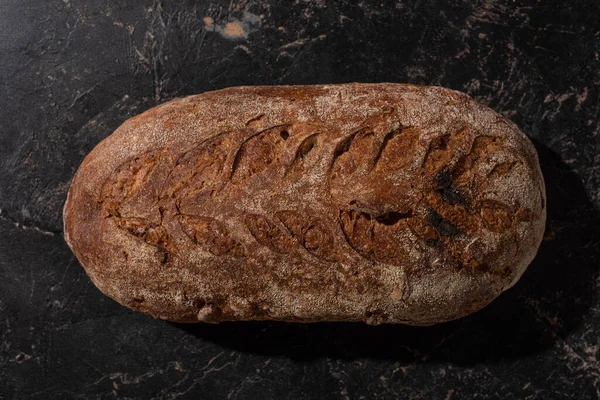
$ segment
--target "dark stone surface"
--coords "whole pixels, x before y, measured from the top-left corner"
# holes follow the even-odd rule
[[[208,2],[179,1],[3,0],[0,7],[0,398],[81,398],[334,399],[597,398],[600,390],[600,307],[598,273],[600,263],[600,4],[596,1],[383,1],[227,0]],[[219,325],[176,325],[133,313],[103,296],[91,283],[64,242],[61,229],[61,209],[71,177],[86,153],[125,119],[169,98],[235,85],[332,83],[390,81],[440,85],[464,91],[515,121],[536,142],[548,188],[549,225],[539,255],[519,283],[484,310],[461,320],[429,328],[335,324],[232,323]],[[238,26],[238,38],[227,37]]]

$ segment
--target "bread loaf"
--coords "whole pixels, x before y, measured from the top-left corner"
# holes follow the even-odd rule
[[[533,258],[542,239],[546,216],[544,184],[535,150],[528,138],[510,121],[461,93],[443,88],[384,83],[305,86],[237,87],[169,101],[128,120],[87,156],[74,177],[64,210],[64,237],[95,285],[104,293],[127,307],[164,319],[181,322],[249,320],[316,321],[356,321],[428,325],[461,317],[481,308],[515,284]]]

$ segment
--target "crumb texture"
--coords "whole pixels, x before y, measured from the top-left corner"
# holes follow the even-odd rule
[[[462,94],[445,89],[391,84],[348,84],[324,86],[233,88],[172,101],[129,120],[87,156],[74,181],[65,210],[65,224],[71,246],[99,289],[127,306],[168,320],[218,322],[224,320],[274,319],[291,321],[360,320],[374,324],[386,322],[426,325],[460,317],[481,308],[516,282],[536,253],[545,223],[544,187],[535,151],[525,135],[507,120]]]

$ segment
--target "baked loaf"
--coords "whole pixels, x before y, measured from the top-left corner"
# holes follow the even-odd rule
[[[319,321],[356,321],[428,325],[462,317],[481,308],[515,284],[533,258],[542,239],[545,222],[545,190],[536,152],[528,138],[510,121],[461,93],[443,88],[384,83],[306,86],[238,87],[173,100],[129,119],[85,158],[73,180],[64,210],[65,238],[95,285],[104,293],[127,307],[167,320],[180,322],[248,320]]]

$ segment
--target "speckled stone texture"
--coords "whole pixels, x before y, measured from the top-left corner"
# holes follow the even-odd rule
[[[326,399],[596,398],[600,390],[600,307],[598,275],[600,261],[600,4],[592,0],[568,2],[536,1],[367,2],[347,1],[215,1],[211,2],[50,0],[45,2],[7,0],[0,8],[0,398],[89,398]],[[62,238],[61,210],[72,175],[85,155],[124,120],[170,98],[238,85],[335,83],[392,81],[443,86],[463,91],[514,121],[533,139],[539,154],[548,197],[548,224],[539,255],[516,286],[480,312],[460,320],[428,328],[345,323],[293,324],[264,322],[211,325],[176,325],[129,311],[105,297],[90,282]]]

